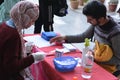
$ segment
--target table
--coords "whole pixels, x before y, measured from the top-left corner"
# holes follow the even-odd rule
[[[46,75],[49,79],[50,80],[73,80],[71,79],[75,76],[78,77],[78,80],[86,80],[82,78],[81,75],[81,66],[75,68],[75,70],[70,72],[60,72],[55,69],[53,62],[54,56],[49,56],[47,57],[46,57],[44,61],[42,63],[43,69]],[[104,69],[95,63],[94,64],[93,68],[92,77],[88,80],[119,80],[117,78],[110,73],[108,72]],[[50,46],[52,47],[48,47],[40,48],[40,50],[45,51],[46,53],[50,53],[48,52],[51,51],[55,49],[56,48],[62,48],[59,46]],[[64,54],[63,56],[70,56],[77,57],[81,57],[81,52],[79,51],[75,51],[77,52],[72,52]]]
[[[81,75],[81,66],[75,68],[75,70],[70,72],[60,72],[55,69],[53,62],[53,60],[55,56],[54,57],[54,52],[55,48],[61,48],[59,49],[63,48],[63,47],[59,45],[60,46],[51,46],[47,47],[37,48],[37,51],[43,51],[47,54],[49,55],[45,58],[45,60],[36,64],[31,65],[32,72],[34,77],[35,77],[35,80],[73,80],[71,79],[75,76],[78,77],[78,80],[86,80],[82,78]],[[119,79],[115,77],[115,76],[108,72],[104,69],[95,63],[94,63],[93,67],[92,76],[89,80],[117,80]],[[76,52],[70,52],[63,55],[64,56],[70,56],[77,57],[81,57],[81,52],[78,50],[74,51]]]

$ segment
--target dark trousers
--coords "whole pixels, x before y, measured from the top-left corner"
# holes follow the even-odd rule
[[[53,10],[52,12],[53,8],[52,10],[53,6],[52,8],[52,2],[51,2],[48,0],[39,0],[39,10],[40,12],[39,17],[36,21],[35,24],[34,33],[41,33],[42,26],[43,26],[43,30],[47,32],[49,31],[53,31]]]
[[[0,6],[4,1],[5,0],[0,0]]]

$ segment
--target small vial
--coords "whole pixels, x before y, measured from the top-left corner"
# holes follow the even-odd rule
[[[25,52],[28,56],[31,52],[32,53],[33,46],[34,46],[33,42],[26,42],[25,45]]]
[[[56,49],[55,52],[55,57],[61,57],[63,53],[62,49]]]
[[[85,54],[84,62],[82,66],[82,72],[81,76],[86,79],[92,78],[91,77],[93,64],[94,62],[94,58],[92,52],[93,51],[88,51],[86,55]]]

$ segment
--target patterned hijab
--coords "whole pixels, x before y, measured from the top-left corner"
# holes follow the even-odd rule
[[[24,0],[26,1],[20,1],[14,5],[10,11],[10,16],[12,19],[17,29],[17,30],[21,32],[21,28],[22,29],[26,28],[31,27],[27,25],[31,22],[35,22],[37,19],[39,15],[39,10],[37,5],[31,2]]]
[[[21,1],[20,1],[14,5],[10,11],[10,16],[13,21],[15,26],[16,26],[16,28],[20,35],[21,39],[22,47],[22,52],[24,53],[20,54],[23,56],[25,53],[24,41],[22,35],[23,37],[22,33],[22,29],[30,27],[33,23],[34,22],[36,21],[39,15],[39,9],[37,5],[29,1],[25,0]]]
[[[27,0],[23,1],[20,1],[14,5],[10,11],[10,16],[14,23],[18,32],[19,32],[21,39],[22,47],[22,51],[21,55],[22,57],[26,57],[25,49],[24,42],[21,31],[22,29],[30,27],[32,24],[31,23],[35,22],[37,19],[39,15],[39,10],[37,5],[29,1],[25,1]],[[33,78],[29,69],[29,67],[27,67],[27,68],[20,72],[20,73],[24,78],[26,80],[26,79],[29,80],[33,80]]]

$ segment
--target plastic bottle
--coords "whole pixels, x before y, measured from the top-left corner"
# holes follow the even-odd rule
[[[85,42],[84,47],[82,53],[82,62],[81,64],[83,67],[84,63],[84,59],[85,55],[90,49],[89,50],[90,40],[87,38],[85,38]]]
[[[89,50],[87,53],[86,55],[85,53],[84,62],[82,66],[82,72],[81,76],[86,79],[92,78],[91,77],[92,73],[92,69],[94,61],[94,59],[92,51]]]

